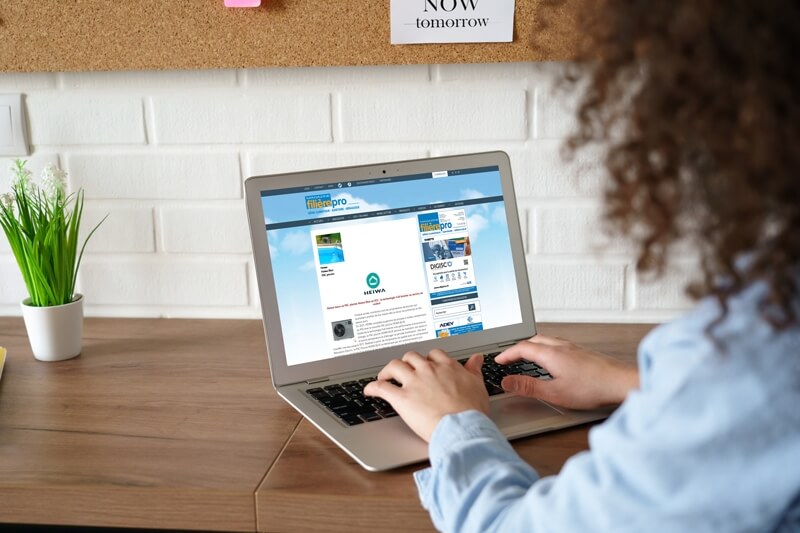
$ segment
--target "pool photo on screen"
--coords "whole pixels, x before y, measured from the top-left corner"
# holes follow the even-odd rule
[[[344,261],[343,246],[342,248],[341,234],[337,232],[329,234],[319,235],[316,236],[317,251],[320,265],[338,263]]]

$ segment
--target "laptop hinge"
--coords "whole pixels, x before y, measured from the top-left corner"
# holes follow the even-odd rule
[[[306,383],[310,385],[324,382],[329,381],[329,378],[325,377],[324,378],[320,378],[316,379],[306,380]]]

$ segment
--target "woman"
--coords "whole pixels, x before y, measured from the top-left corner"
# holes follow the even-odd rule
[[[543,365],[555,378],[550,382],[527,377],[506,377],[504,389],[573,408],[589,408],[615,402],[623,404],[606,422],[590,431],[590,450],[571,458],[558,476],[542,479],[517,456],[487,416],[488,400],[480,378],[480,355],[463,368],[436,349],[426,357],[410,352],[386,366],[364,392],[387,399],[415,432],[430,443],[431,468],[415,474],[422,501],[438,528],[448,531],[800,531],[800,146],[800,81],[794,53],[800,49],[800,5],[794,0],[606,0],[581,22],[592,54],[591,75],[579,112],[580,130],[568,143],[573,150],[595,142],[607,147],[606,217],[638,244],[640,271],[662,272],[675,242],[690,241],[700,253],[701,282],[692,288],[699,301],[688,314],[651,332],[639,346],[638,371],[563,340],[537,336],[496,356],[501,364],[525,358]]]

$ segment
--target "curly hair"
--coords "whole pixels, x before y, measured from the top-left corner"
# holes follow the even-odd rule
[[[688,240],[699,249],[702,278],[687,289],[693,297],[716,296],[723,311],[709,329],[725,319],[730,298],[759,280],[769,288],[759,307],[761,315],[778,330],[796,324],[800,267],[800,75],[796,54],[800,49],[800,3],[795,0],[596,0],[578,18],[579,30],[585,36],[578,63],[591,73],[588,80],[569,76],[567,80],[582,90],[577,130],[565,144],[570,153],[593,144],[605,147],[609,183],[605,191],[606,220],[635,240],[638,250],[637,271],[661,274],[677,241]]]

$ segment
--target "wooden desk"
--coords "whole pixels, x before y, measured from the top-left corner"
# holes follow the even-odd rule
[[[75,360],[53,363],[34,361],[21,319],[1,318],[0,343],[8,348],[8,357],[0,384],[0,522],[186,529],[254,531],[256,526],[254,491],[302,417],[275,394],[270,383],[262,328],[260,321],[86,319],[83,353]]]
[[[421,466],[378,474],[365,472],[311,426],[275,394],[270,384],[260,321],[101,319],[86,319],[83,354],[77,359],[58,363],[39,363],[32,358],[21,318],[0,318],[0,343],[10,349],[0,387],[0,523],[22,523],[215,530],[258,531],[432,530],[427,514],[420,509],[410,473]],[[566,337],[629,360],[639,340],[652,326],[616,325],[542,325],[541,332]],[[568,457],[587,447],[586,427],[516,441],[515,447],[543,475],[556,473]]]
[[[427,513],[421,508],[411,473],[427,465],[423,464],[389,472],[375,473],[366,472],[310,424],[303,420],[275,464],[256,493],[259,531],[317,531],[338,532],[367,531],[434,531]],[[638,343],[653,325],[571,324],[539,324],[539,329],[542,334],[564,337],[633,364]],[[589,447],[587,437],[590,424],[514,441],[514,448],[542,475],[556,474],[570,456]]]

